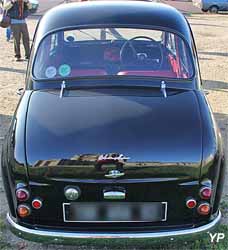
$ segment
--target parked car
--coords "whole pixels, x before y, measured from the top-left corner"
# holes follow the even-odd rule
[[[212,13],[218,13],[218,11],[228,11],[228,0],[193,0],[193,4],[199,8],[204,12],[210,11]]]
[[[3,146],[1,161],[2,173],[9,209],[7,220],[11,230],[18,236],[29,240],[59,243],[71,243],[79,239],[110,239],[117,238],[132,239],[143,238],[172,240],[179,237],[199,235],[210,231],[219,223],[221,216],[219,205],[222,191],[225,165],[221,136],[202,87],[196,49],[190,26],[182,14],[168,5],[144,2],[104,2],[73,3],[56,7],[44,15],[38,25],[33,43],[26,79],[26,86],[19,103]]]

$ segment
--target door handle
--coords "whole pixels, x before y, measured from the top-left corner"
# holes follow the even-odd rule
[[[113,200],[122,200],[126,198],[126,195],[124,191],[104,191],[104,199]]]

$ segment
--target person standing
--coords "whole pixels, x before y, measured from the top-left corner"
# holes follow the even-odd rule
[[[9,42],[11,40],[12,36],[12,31],[10,25],[7,29],[6,27],[6,40]]]
[[[6,40],[9,42],[11,38],[12,34],[12,33],[10,25],[7,29],[6,27]],[[3,12],[3,0],[0,0],[0,14],[4,13]]]
[[[30,45],[28,28],[27,26],[26,19],[29,14],[29,10],[30,6],[29,4],[29,0],[4,0],[4,9],[7,10],[9,17],[10,15],[11,21],[11,28],[13,33],[14,45],[14,49],[16,61],[21,61],[21,54],[20,45],[21,37],[23,38],[22,39],[25,51],[25,59],[29,59],[30,55]]]

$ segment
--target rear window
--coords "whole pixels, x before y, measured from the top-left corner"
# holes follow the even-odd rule
[[[118,76],[130,76],[159,77],[181,79],[187,79],[193,77],[193,66],[189,50],[182,38],[172,33],[157,30],[132,28],[100,28],[98,29],[79,29],[56,32],[46,37],[41,43],[36,56],[33,71],[34,77],[40,79],[52,79],[76,77],[103,76],[117,75]]]

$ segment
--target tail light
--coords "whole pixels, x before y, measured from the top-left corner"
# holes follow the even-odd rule
[[[16,190],[16,196],[19,201],[24,201],[28,200],[29,196],[29,191],[27,189],[23,188],[20,188]]]
[[[22,218],[24,218],[30,215],[31,211],[30,207],[28,205],[22,204],[18,206],[17,211],[18,215]]]
[[[187,198],[186,205],[189,209],[193,209],[196,205],[197,204],[195,199],[191,198],[189,198],[188,200]]]
[[[212,194],[212,189],[209,187],[202,187],[200,190],[199,194],[202,199],[210,199]]]
[[[38,199],[34,199],[32,202],[32,207],[35,209],[40,209],[42,206],[42,201],[41,200],[37,198]]]
[[[210,204],[208,203],[202,203],[198,206],[197,210],[200,215],[208,215],[210,212]]]

